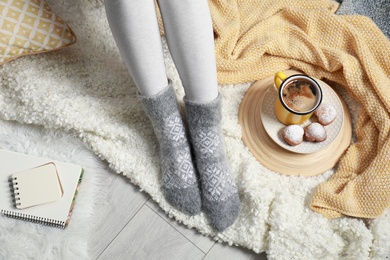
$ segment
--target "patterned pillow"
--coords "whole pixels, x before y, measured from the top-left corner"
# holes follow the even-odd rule
[[[55,14],[52,11],[48,5],[44,0],[0,0],[0,65],[5,63],[20,56],[45,52],[52,51],[72,44],[76,42],[76,36],[64,21]]]

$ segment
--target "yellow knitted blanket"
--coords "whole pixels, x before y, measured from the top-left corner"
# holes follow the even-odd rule
[[[329,218],[335,218],[344,215],[367,218],[376,218],[390,205],[390,42],[371,20],[363,16],[334,15],[338,7],[336,2],[329,0],[293,0],[289,1],[277,0],[209,0],[214,26],[218,73],[220,84],[249,82],[273,75],[276,71],[292,68],[298,69],[316,78],[325,78],[343,85],[351,95],[362,104],[362,111],[356,127],[358,142],[350,146],[340,163],[336,172],[330,180],[320,185],[316,190],[312,200],[311,208]]]

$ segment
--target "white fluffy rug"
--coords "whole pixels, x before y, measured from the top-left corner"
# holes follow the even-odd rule
[[[72,28],[80,40],[76,45],[59,51],[21,58],[0,67],[0,116],[6,120],[15,120],[73,132],[99,156],[107,161],[114,170],[127,176],[134,183],[149,194],[170,215],[179,221],[221,241],[246,247],[258,252],[267,251],[269,259],[382,259],[390,256],[390,235],[390,213],[372,221],[352,218],[343,218],[330,221],[309,209],[310,200],[316,186],[330,177],[334,171],[331,170],[319,176],[310,178],[281,176],[268,170],[255,160],[241,140],[241,130],[238,120],[238,111],[241,100],[250,84],[227,85],[220,88],[223,98],[223,127],[228,156],[239,188],[242,202],[241,214],[235,224],[223,234],[216,234],[210,227],[204,213],[194,217],[188,217],[171,207],[165,200],[161,193],[157,144],[150,124],[143,112],[136,96],[136,89],[120,58],[106,21],[102,0],[64,0],[60,1],[50,0],[49,4]],[[167,74],[172,80],[179,97],[184,96],[179,77],[166,49]]]
[[[102,184],[104,176],[108,174],[105,164],[78,139],[59,130],[45,129],[41,127],[10,122],[0,120],[0,148],[33,155],[82,165],[85,170],[84,176],[69,225],[64,230],[9,218],[1,217],[0,222],[0,259],[9,260],[36,259],[88,259],[88,231],[92,228],[94,220],[93,210],[95,206],[101,204],[104,197],[104,189]]]

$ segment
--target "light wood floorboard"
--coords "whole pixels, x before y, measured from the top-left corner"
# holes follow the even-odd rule
[[[130,182],[126,177],[113,173],[111,174],[107,174],[106,186],[107,184],[109,192],[107,195],[107,203],[100,205],[100,207],[95,209],[96,215],[98,219],[90,238],[89,245],[90,252],[92,259],[96,259],[114,239],[131,220],[138,212],[149,198],[146,194],[141,192],[133,185]]]
[[[194,260],[198,259],[211,260],[217,259],[230,260],[239,260],[266,259],[265,254],[256,254],[252,251],[240,247],[230,246],[224,244],[216,243],[210,238],[202,235],[168,217],[161,209],[147,194],[143,193],[124,176],[113,173],[107,175],[106,185],[110,188],[107,197],[107,203],[102,204],[95,210],[99,217],[94,229],[91,233],[89,244],[90,252],[92,259],[105,260],[105,259],[134,260],[150,259],[173,260],[177,259]]]
[[[212,248],[203,259],[206,260],[214,260],[218,259],[229,260],[255,260],[253,259],[262,260],[266,260],[267,258],[265,253],[261,254],[257,254],[250,250],[241,247],[231,246],[226,245],[228,244],[215,243],[213,247]]]
[[[186,259],[202,259],[205,254],[193,244],[182,236],[180,233],[161,218],[152,210],[148,206],[142,207],[138,214],[133,219],[114,240],[98,259],[164,259],[171,260],[188,258]]]
[[[168,223],[190,241],[196,245],[199,249],[206,253],[212,248],[215,242],[210,238],[204,236],[200,234],[195,230],[187,227],[179,223],[173,219],[168,217],[162,209],[151,199],[150,198],[146,204]]]

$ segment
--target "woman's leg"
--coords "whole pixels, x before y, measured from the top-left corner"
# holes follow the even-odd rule
[[[200,176],[202,188],[202,203],[204,211],[208,216],[211,224],[216,230],[221,232],[233,224],[237,218],[240,210],[240,202],[236,185],[231,175],[231,171],[225,153],[221,123],[222,116],[221,111],[221,98],[218,91],[212,24],[207,0],[159,0],[160,8],[169,48],[185,89],[186,96],[185,101],[189,130],[196,160],[196,166]]]
[[[212,23],[207,0],[159,0],[159,5],[163,21],[164,28],[169,49],[183,84],[187,99],[200,103],[207,103],[218,97],[218,91],[216,65]]]
[[[154,0],[105,0],[105,5],[107,17],[111,30],[121,55],[140,93],[146,96],[153,96],[160,92],[168,86],[168,82],[166,72],[163,54],[163,50],[160,33],[158,25]]]
[[[105,0],[106,12],[111,29],[121,54],[141,94],[140,99],[146,113],[151,121],[160,146],[160,153],[164,195],[169,203],[185,213],[195,215],[201,211],[201,202],[199,186],[183,121],[181,117],[175,93],[166,76],[162,45],[156,15],[154,0]]]

